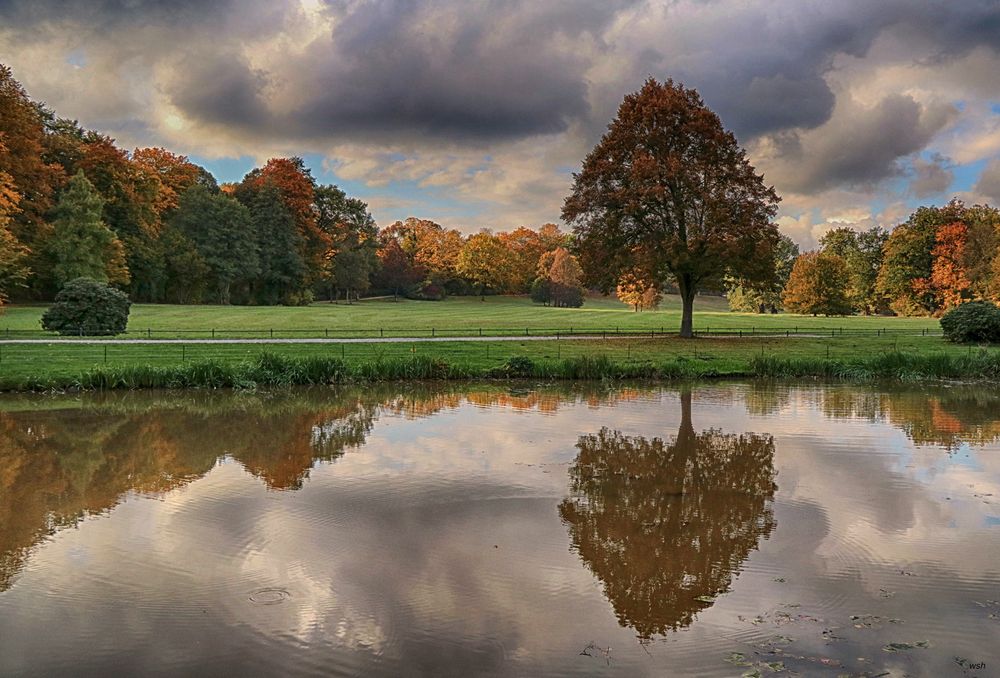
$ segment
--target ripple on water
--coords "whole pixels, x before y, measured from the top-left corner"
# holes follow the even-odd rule
[[[249,601],[258,605],[275,605],[280,604],[290,599],[291,595],[289,591],[283,588],[275,587],[266,587],[253,590],[248,597]]]

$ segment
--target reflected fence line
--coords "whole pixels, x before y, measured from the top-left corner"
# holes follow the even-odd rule
[[[431,327],[388,328],[255,328],[251,329],[215,328],[201,329],[135,328],[110,338],[121,339],[306,339],[362,339],[511,337],[523,336],[554,338],[580,336],[606,339],[610,337],[635,337],[640,338],[679,337],[679,330],[660,327],[509,327],[498,328],[482,327]],[[942,336],[941,328],[858,328],[807,326],[783,327],[706,327],[694,329],[695,336],[742,337],[829,337],[936,336]],[[82,331],[77,335],[63,335],[38,329],[6,328],[0,330],[0,340],[35,339],[71,340],[77,336],[84,336]],[[86,337],[93,340],[103,337]]]

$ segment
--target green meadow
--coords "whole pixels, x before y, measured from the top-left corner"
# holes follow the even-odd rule
[[[677,296],[666,296],[659,310],[636,312],[615,299],[590,297],[582,308],[551,308],[534,304],[525,297],[491,296],[482,301],[477,297],[454,297],[438,302],[382,299],[350,304],[315,303],[305,307],[180,305],[134,304],[130,316],[127,337],[150,336],[157,338],[199,338],[214,337],[270,337],[272,329],[275,337],[352,337],[393,336],[449,336],[496,335],[583,332],[676,332],[680,323],[680,302]],[[804,332],[826,329],[875,331],[881,329],[918,332],[938,330],[937,320],[928,318],[850,317],[819,317],[784,314],[771,315],[731,313],[722,297],[698,297],[695,307],[695,328],[699,331],[740,330],[798,330]],[[39,323],[45,306],[9,306],[0,317],[0,340],[9,329],[12,338],[30,333],[44,336]]]

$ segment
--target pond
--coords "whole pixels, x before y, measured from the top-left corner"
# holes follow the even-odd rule
[[[0,399],[0,675],[733,676],[747,675],[1000,676],[1000,393],[974,386],[907,388],[729,383],[677,386],[453,384],[223,393],[135,393],[68,397],[8,396]]]

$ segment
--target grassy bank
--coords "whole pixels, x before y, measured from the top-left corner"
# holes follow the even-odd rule
[[[564,332],[676,332],[680,324],[680,306],[677,297],[667,296],[660,310],[637,313],[615,299],[591,298],[579,309],[549,308],[537,305],[524,297],[452,298],[439,302],[372,300],[352,305],[320,303],[305,307],[258,307],[149,305],[137,304],[132,307],[127,337],[148,336],[155,338],[258,337],[279,337],[328,336],[335,337],[412,336],[469,336],[482,330],[485,335]],[[830,330],[875,332],[884,329],[893,332],[920,333],[939,329],[935,319],[866,317],[827,318],[786,314],[769,315],[730,313],[723,298],[699,297],[695,304],[695,328],[700,331],[738,330],[749,331],[787,330],[804,332]],[[44,306],[9,306],[0,317],[0,340],[10,331],[11,336],[41,335],[40,320]]]
[[[461,342],[397,344],[303,345],[87,345],[69,344],[4,346],[0,362],[0,389],[11,391],[67,389],[207,388],[409,380],[496,378],[573,379],[656,379],[742,377],[788,378],[817,377],[858,381],[879,379],[918,380],[944,379],[1000,380],[1000,348],[986,349],[954,346],[938,338],[915,336],[900,340],[885,337],[850,339],[789,338],[680,340],[676,339],[585,341]]]

